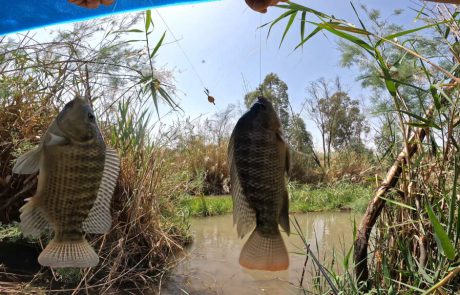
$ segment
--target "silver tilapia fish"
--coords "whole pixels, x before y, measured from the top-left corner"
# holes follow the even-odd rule
[[[233,221],[237,226],[238,237],[242,238],[251,231],[251,235],[243,247],[238,261],[244,268],[273,271],[288,269],[289,264],[288,254],[278,226],[279,224],[288,235],[290,231],[288,212],[289,212],[289,202],[285,176],[289,168],[290,157],[288,148],[282,136],[281,123],[271,103],[263,97],[259,97],[253,106],[238,121],[231,135],[228,150],[228,159],[230,167],[231,189],[233,204]]]
[[[66,104],[64,108],[50,126],[36,149],[30,151],[18,158],[13,169],[14,174],[31,174],[39,171],[37,191],[20,210],[20,227],[24,235],[39,236],[48,227],[54,231],[54,237],[39,256],[38,260],[40,264],[56,268],[69,267],[92,267],[98,265],[99,257],[85,238],[85,233],[106,233],[111,227],[110,205],[119,171],[119,160],[116,151],[106,146],[96,122],[93,110],[88,99],[77,95],[75,99]]]

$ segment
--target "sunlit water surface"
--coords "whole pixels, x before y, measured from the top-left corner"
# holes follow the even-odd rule
[[[239,295],[248,294],[304,294],[299,287],[299,283],[306,258],[298,253],[304,251],[303,243],[300,237],[296,234],[292,224],[293,217],[295,216],[311,248],[317,257],[327,265],[331,260],[333,248],[340,260],[349,249],[352,243],[352,234],[353,220],[360,221],[361,215],[347,212],[322,212],[291,215],[291,233],[289,237],[283,234],[290,256],[290,267],[287,271],[273,272],[253,271],[242,268],[238,263],[239,253],[248,235],[242,240],[237,238],[236,230],[233,226],[231,215],[193,219],[191,227],[194,241],[188,250],[188,255],[181,260],[162,287],[161,294],[235,294]],[[307,288],[312,276],[313,266],[310,258],[306,270],[303,286]]]

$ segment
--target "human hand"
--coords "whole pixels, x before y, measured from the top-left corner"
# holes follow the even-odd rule
[[[100,4],[106,5],[106,6],[110,5],[115,1],[113,0],[68,0],[68,2],[70,2],[79,6],[80,6],[92,9],[98,8]]]
[[[269,6],[273,6],[278,4],[280,2],[286,2],[289,0],[245,0],[248,6],[252,9],[258,12],[262,13],[266,13]]]

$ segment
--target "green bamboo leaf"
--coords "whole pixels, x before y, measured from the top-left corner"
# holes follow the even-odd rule
[[[424,123],[413,122],[410,122],[406,123],[406,125],[419,128],[435,128],[433,127],[435,126]]]
[[[436,87],[432,85],[430,87],[430,91],[432,95],[436,109],[439,110],[441,107],[441,100],[437,91]]]
[[[119,30],[110,32],[106,35],[112,34],[121,33],[143,33],[145,32],[139,29],[131,29],[129,30]]]
[[[399,111],[412,117],[422,122],[427,126],[425,127],[431,127],[436,129],[441,130],[441,127],[440,127],[431,120],[409,112],[404,110],[399,110]],[[416,124],[413,122],[411,122],[411,124]]]
[[[454,158],[454,175],[452,192],[450,197],[451,199],[450,201],[449,212],[448,224],[447,231],[450,235],[454,226],[455,214],[457,203],[457,183],[459,176],[459,168],[458,164],[459,160],[458,154],[456,154]]]
[[[152,18],[151,14],[151,10],[147,10],[146,12],[145,29],[145,33],[147,33],[149,29],[151,22]]]
[[[291,15],[289,19],[283,34],[282,38],[280,42],[279,47],[280,48],[286,36],[286,35],[293,23],[297,14],[297,12],[296,12],[292,14]]]
[[[365,30],[367,30],[364,24],[359,15],[359,14],[356,9],[353,3],[353,2],[350,1],[350,3],[354,11],[354,12],[360,23],[362,28]]]
[[[382,37],[376,44],[376,46],[379,46],[382,42],[406,35],[435,26],[449,22],[451,22],[450,20],[446,20],[446,21],[439,22],[432,24],[423,26],[416,28],[403,31],[392,34]]]
[[[300,28],[301,40],[304,40],[305,34],[305,27],[306,13],[308,12],[304,11],[303,11],[301,15],[301,26]]]
[[[393,81],[388,68],[380,52],[376,46],[375,51],[375,55],[378,61],[380,67],[384,75],[385,83],[387,89],[394,98],[397,94],[397,89],[396,85]]]
[[[156,88],[155,81],[153,78],[149,84],[152,98],[154,105],[158,115],[159,116],[158,100]]]
[[[316,27],[318,28],[314,28],[316,29],[314,30],[304,39],[296,46],[294,50],[298,49],[299,47],[303,46],[304,42],[305,43],[311,38],[323,29],[319,27]]]
[[[303,11],[311,13],[321,18],[333,19],[332,17],[328,15],[313,9],[294,3],[290,2],[289,1],[288,5],[277,5],[277,7],[287,9],[299,11]]]
[[[329,26],[337,30],[344,31],[345,31],[362,35],[367,35],[365,36],[371,35],[371,33],[365,30],[349,26],[345,26],[337,24],[331,23],[327,23]]]
[[[429,203],[427,203],[425,207],[432,225],[434,230],[435,237],[438,247],[442,252],[449,260],[454,260],[456,253],[455,248],[451,242],[447,233],[443,228],[441,224],[436,216],[433,211]]]
[[[310,23],[327,30],[332,33],[355,44],[364,49],[370,54],[374,56],[373,52],[371,52],[375,49],[368,44],[368,43],[361,39],[357,37],[347,33],[341,31],[337,29],[336,29],[327,23],[322,23],[308,22]]]
[[[379,198],[385,200],[387,202],[401,207],[415,211],[416,211],[416,208],[415,208],[403,203],[380,196]]]
[[[143,42],[145,42],[145,39],[141,40],[136,40],[135,39],[126,41],[128,43]]]
[[[157,43],[150,56],[151,60],[157,52],[161,46],[164,40],[166,33],[166,31],[165,31],[160,39]]]
[[[261,28],[269,24],[270,24],[270,26],[267,35],[267,40],[269,36],[274,25],[280,21],[281,20],[288,16],[289,16],[294,13],[298,13],[297,12],[296,10],[290,10],[282,14],[277,18],[273,21],[265,24],[260,27]]]

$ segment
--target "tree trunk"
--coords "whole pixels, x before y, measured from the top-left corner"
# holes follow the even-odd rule
[[[400,153],[389,170],[384,180],[376,191],[373,199],[369,204],[365,214],[358,229],[357,237],[354,243],[354,250],[355,272],[358,282],[367,282],[367,286],[369,287],[369,281],[368,283],[369,273],[367,262],[367,258],[368,254],[367,249],[368,247],[370,234],[375,224],[385,205],[385,200],[381,198],[389,192],[391,188],[395,187],[401,174],[403,165],[407,164],[405,159],[409,159],[417,152],[419,145],[424,139],[426,135],[426,130],[421,128],[417,128],[409,139],[407,148],[400,152]],[[425,115],[426,119],[431,119],[433,117],[434,109],[434,104],[427,111]]]

